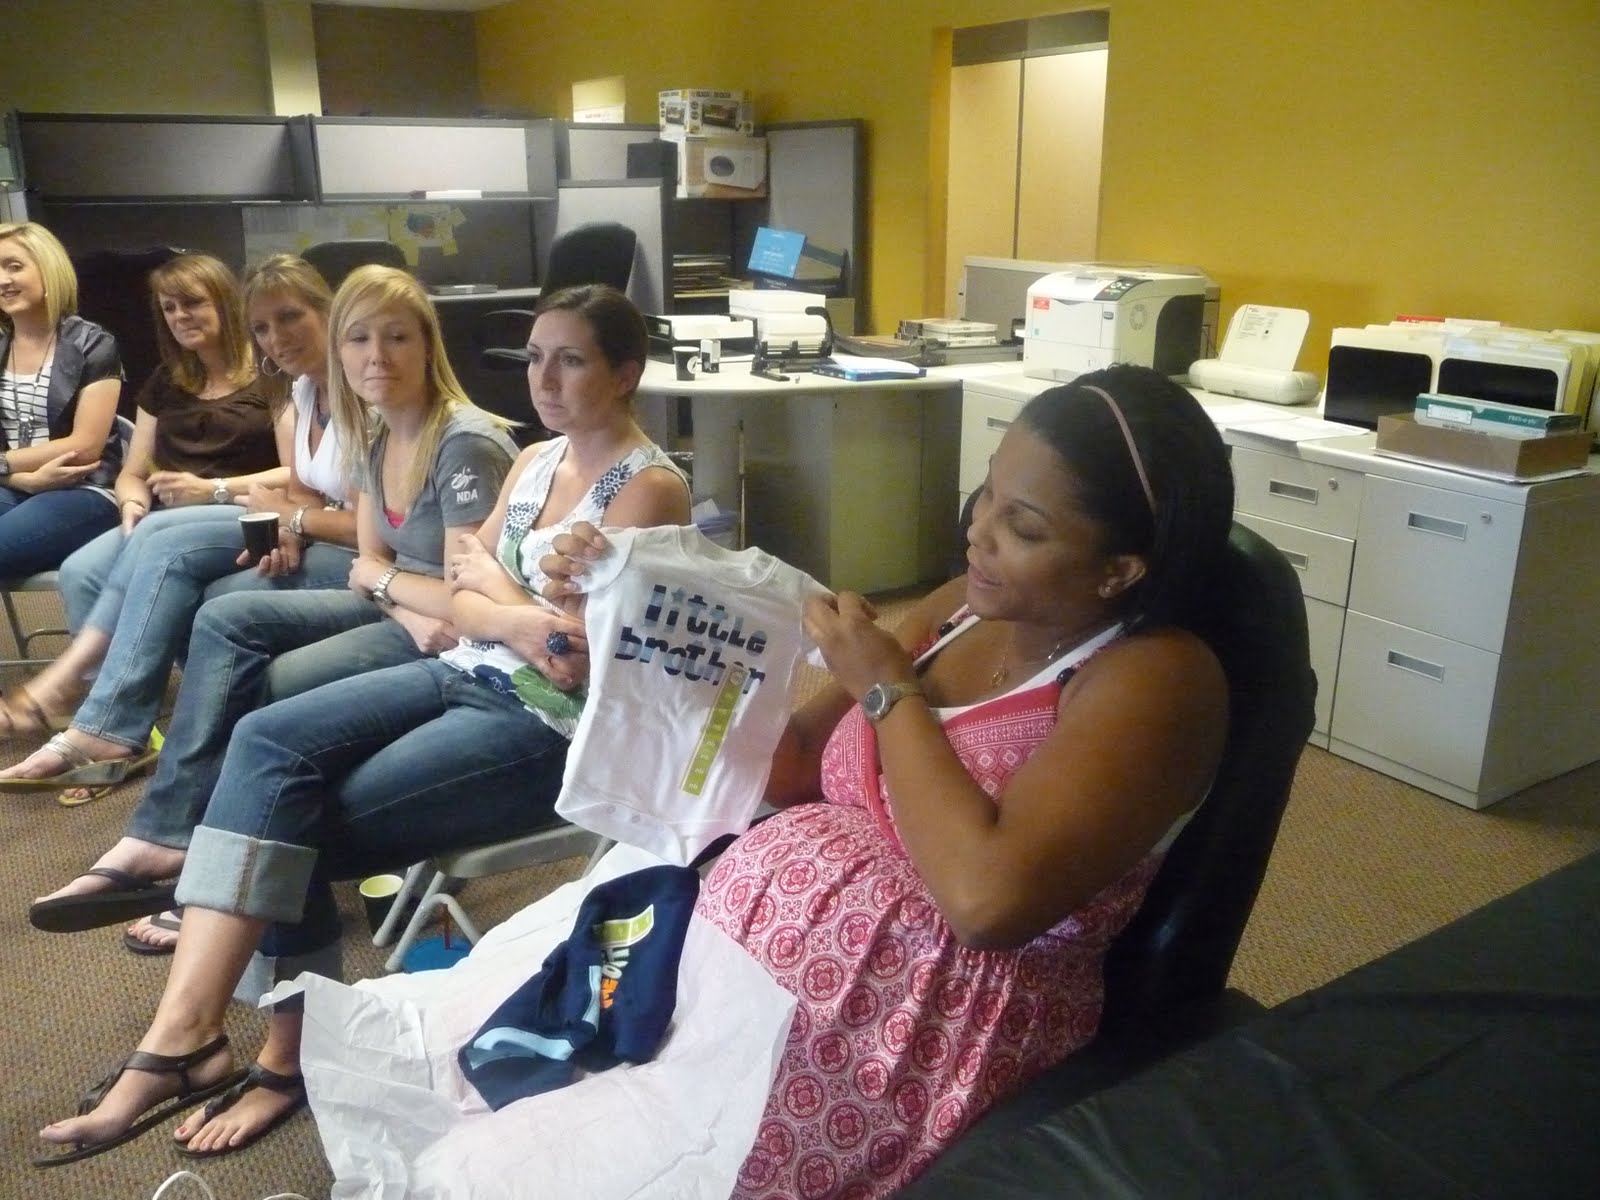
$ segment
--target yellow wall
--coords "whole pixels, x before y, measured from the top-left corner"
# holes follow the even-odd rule
[[[1600,156],[1591,145],[1600,121],[1600,30],[1592,0],[1534,0],[1517,7],[1445,0],[1303,0],[1295,4],[1257,0],[1112,0],[1101,216],[1101,255],[1195,262],[1221,282],[1226,309],[1244,300],[1307,307],[1315,320],[1301,364],[1321,370],[1330,325],[1386,319],[1396,311],[1450,312],[1544,326],[1600,327]],[[772,0],[645,6],[621,0],[515,0],[476,17],[483,100],[565,114],[572,80],[619,72],[628,78],[630,120],[653,121],[655,91],[674,86],[744,87],[754,92],[762,120],[863,116],[869,123],[871,324],[881,329],[939,302],[943,204],[928,183],[943,176],[936,136],[938,57],[949,52],[944,30],[1094,5],[993,0],[819,0],[802,8]]]
[[[255,115],[272,111],[263,22],[257,0],[3,0],[0,9],[0,107],[43,112],[114,112],[211,115]]]
[[[1198,263],[1220,280],[1225,310],[1245,301],[1307,308],[1314,318],[1300,362],[1307,370],[1325,371],[1330,326],[1388,319],[1398,311],[1485,317],[1540,327],[1600,328],[1600,48],[1600,14],[1593,0],[1537,0],[1514,6],[1444,0],[1430,3],[1234,0],[1179,4],[1158,0],[1116,0],[1113,8],[1103,175],[1101,254]]]

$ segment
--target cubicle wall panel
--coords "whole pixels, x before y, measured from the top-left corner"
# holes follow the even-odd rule
[[[769,151],[766,225],[798,231],[820,246],[848,254],[847,293],[856,299],[858,315],[867,313],[865,258],[865,126],[858,120],[768,125],[764,130]]]
[[[628,294],[644,312],[657,314],[671,312],[669,290],[671,254],[667,224],[666,187],[661,180],[564,181],[559,185],[553,237],[590,222],[617,222],[634,230],[638,241]],[[547,246],[540,249],[541,271],[548,260]]]
[[[246,257],[239,206],[218,204],[168,204],[132,205],[35,202],[32,217],[52,230],[74,258],[99,250],[142,250],[164,245],[210,253],[237,270],[243,267]]]
[[[558,172],[560,180],[618,180],[628,178],[627,161],[627,147],[633,144],[655,142],[660,134],[656,125],[563,122],[557,141]]]
[[[172,119],[64,114],[19,114],[18,123],[28,190],[46,198],[153,200],[193,198],[242,199],[304,199],[305,169],[296,170],[289,119]]]
[[[424,191],[470,190],[487,195],[518,196],[551,195],[554,189],[556,152],[553,129],[548,122],[440,121],[345,118],[313,118],[320,197],[325,199],[405,196]]]

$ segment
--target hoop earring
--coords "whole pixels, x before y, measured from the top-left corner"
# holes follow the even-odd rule
[[[259,370],[261,375],[269,377],[276,377],[283,374],[281,367],[269,356],[263,356]]]

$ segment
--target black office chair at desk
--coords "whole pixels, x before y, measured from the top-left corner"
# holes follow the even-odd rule
[[[317,243],[306,248],[301,256],[321,273],[331,289],[336,290],[348,275],[360,265],[379,265],[407,269],[407,261],[400,247],[384,239],[347,239]]]
[[[540,282],[541,292],[546,294],[565,287],[588,283],[602,283],[626,292],[631,276],[638,239],[633,229],[616,222],[596,222],[577,226],[558,236],[551,245],[548,264]]]
[[[1011,1135],[1260,1010],[1248,997],[1226,990],[1228,972],[1261,883],[1303,748],[1312,728],[1316,680],[1310,666],[1304,604],[1297,575],[1281,552],[1253,531],[1235,523],[1230,538],[1221,624],[1209,639],[1227,674],[1230,696],[1229,733],[1223,757],[1207,798],[1170,849],[1137,914],[1110,947],[1105,965],[1106,1001],[1097,1038],[984,1116],[923,1176],[898,1193],[903,1200],[941,1200],[984,1195],[980,1168],[969,1174],[964,1164],[992,1152]]]

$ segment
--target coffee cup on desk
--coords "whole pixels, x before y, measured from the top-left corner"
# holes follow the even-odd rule
[[[239,519],[245,547],[252,560],[258,561],[267,556],[277,547],[279,539],[279,515],[275,512],[244,513]]]
[[[691,345],[679,345],[672,347],[677,381],[691,381],[698,372],[701,356],[700,347]]]

